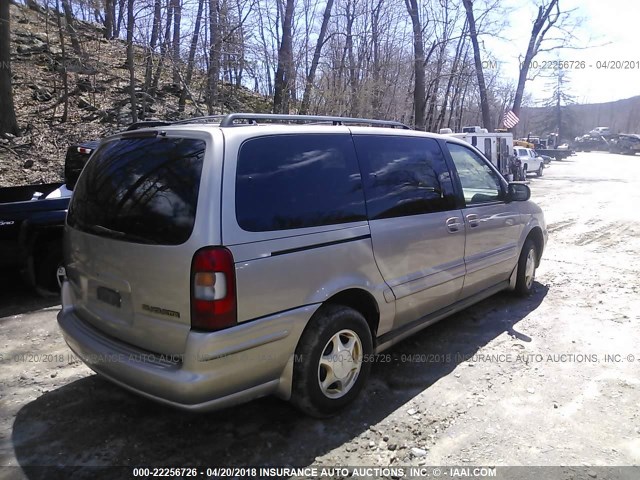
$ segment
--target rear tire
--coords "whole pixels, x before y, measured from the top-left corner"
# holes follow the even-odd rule
[[[522,179],[523,181],[526,180],[527,176],[527,165],[525,165],[523,166],[522,175]]]
[[[324,305],[314,315],[304,332],[297,346],[293,374],[293,383],[291,401],[296,408],[311,416],[321,418],[332,416],[354,401],[366,383],[371,367],[370,356],[373,352],[373,343],[370,329],[363,315],[349,307],[338,305]]]
[[[44,296],[54,296],[59,294],[61,286],[61,281],[64,276],[62,245],[62,241],[52,241],[41,246],[42,252],[35,260],[35,286],[39,293]]]
[[[531,295],[533,288],[533,284],[535,280],[535,273],[537,266],[537,261],[538,255],[535,243],[530,237],[525,242],[518,261],[518,266],[516,282],[515,293],[520,296],[527,296]]]

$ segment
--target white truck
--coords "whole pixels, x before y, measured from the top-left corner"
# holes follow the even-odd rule
[[[452,133],[450,129],[442,129],[439,133],[447,134],[460,139],[470,144],[480,150],[498,169],[505,176],[513,173],[511,160],[514,154],[513,134],[504,132],[490,132],[483,128],[477,127],[463,127],[463,133]]]
[[[523,176],[526,178],[527,173],[536,173],[538,177],[542,177],[545,166],[544,159],[531,149],[523,147],[515,147],[514,150],[515,154],[521,165]]]

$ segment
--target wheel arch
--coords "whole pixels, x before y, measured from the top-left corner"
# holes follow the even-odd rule
[[[536,247],[536,267],[539,267],[544,247],[544,238],[541,227],[536,225],[530,230],[525,239],[525,244],[528,239],[532,239]]]
[[[306,331],[311,327],[315,317],[322,314],[323,306],[327,305],[331,305],[335,306],[340,305],[351,308],[362,314],[371,332],[371,338],[374,352],[377,346],[377,334],[380,321],[380,309],[378,303],[372,294],[362,288],[352,287],[337,292],[323,301],[306,323],[297,340],[299,342]],[[280,383],[275,393],[280,399],[289,400],[291,396],[293,384],[293,371],[295,355],[293,353],[280,377]]]
[[[323,304],[340,305],[352,308],[362,314],[366,321],[370,329],[373,342],[375,349],[378,328],[380,320],[380,310],[378,304],[373,296],[368,292],[359,288],[350,288],[337,293],[327,299]]]

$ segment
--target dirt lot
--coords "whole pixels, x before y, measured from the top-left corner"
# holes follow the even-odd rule
[[[326,465],[330,466],[449,465],[561,465],[578,467],[561,470],[556,478],[638,478],[639,471],[597,469],[601,466],[640,465],[640,278],[640,158],[584,152],[563,162],[554,162],[542,178],[530,178],[533,197],[545,210],[551,236],[532,297],[521,301],[503,293],[427,329],[389,351],[389,362],[376,363],[366,393],[352,408],[327,422],[306,418],[280,400],[267,398],[221,412],[199,415],[178,412],[136,397],[97,377],[73,357],[59,334],[55,319],[57,302],[38,299],[21,286],[11,272],[2,272],[0,295],[0,465],[21,467],[45,465],[210,466]],[[0,476],[50,478],[52,471],[3,468]]]

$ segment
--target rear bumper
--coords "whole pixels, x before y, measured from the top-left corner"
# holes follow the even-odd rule
[[[65,306],[58,316],[58,322],[66,342],[74,353],[94,371],[121,386],[143,396],[168,405],[186,410],[201,411],[222,408],[274,393],[284,398],[289,397],[293,357],[297,343],[308,320],[318,307],[313,305],[277,314],[217,332],[190,332],[187,339],[185,353],[178,356],[167,357],[138,350],[134,347],[107,336],[78,317],[71,306]]]

